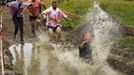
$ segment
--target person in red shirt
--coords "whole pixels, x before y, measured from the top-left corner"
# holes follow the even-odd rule
[[[28,9],[29,14],[29,18],[31,25],[31,30],[34,37],[36,37],[36,30],[38,29],[37,20],[40,13],[39,12],[39,7],[42,3],[43,5],[43,2],[39,0],[30,0],[29,3],[30,3],[27,9]]]

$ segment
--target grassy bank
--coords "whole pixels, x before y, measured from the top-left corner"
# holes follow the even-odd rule
[[[108,14],[112,16],[119,22],[126,25],[133,26],[134,26],[134,1],[129,1],[125,0],[127,1],[120,0],[116,1],[118,0],[107,1],[109,0],[101,0],[101,5],[102,9],[104,9]]]
[[[122,39],[121,42],[122,42],[124,47],[128,47],[132,49],[134,49],[134,37],[126,37]]]

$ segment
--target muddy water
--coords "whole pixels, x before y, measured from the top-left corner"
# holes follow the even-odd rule
[[[79,57],[78,49],[73,46],[73,45],[68,47],[65,45],[58,43],[57,44],[53,43],[49,43],[45,40],[44,42],[43,40],[35,43],[26,43],[23,45],[17,44],[19,45],[13,45],[9,47],[10,50],[13,56],[14,60],[12,61],[14,64],[15,69],[18,70],[19,73],[23,75],[123,75],[115,71],[110,67],[106,64],[89,64],[84,61],[82,61]]]
[[[27,43],[23,45],[19,44],[17,45],[13,45],[10,47],[9,48],[10,51],[13,56],[14,60],[11,62],[15,65],[15,69],[20,69],[21,72],[21,69],[24,69],[24,74],[27,75],[28,75],[27,70],[29,67],[31,63],[32,62],[28,60],[31,60],[32,54],[32,48],[33,48],[32,44],[28,43]]]

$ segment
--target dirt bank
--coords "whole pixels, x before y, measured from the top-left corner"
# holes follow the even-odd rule
[[[128,75],[134,75],[134,60],[133,56],[134,58],[134,53],[133,49],[127,48],[120,47],[122,48],[116,47],[118,48],[113,48],[113,50],[111,50],[111,54],[109,56],[107,60],[112,67],[125,73]]]

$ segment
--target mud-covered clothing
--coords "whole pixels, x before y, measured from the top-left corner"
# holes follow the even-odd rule
[[[9,10],[12,16],[15,17],[21,17],[23,15],[23,11],[26,6],[26,4],[22,3],[17,2],[19,1],[13,1],[8,3],[7,2],[7,7],[11,10]]]
[[[29,12],[31,15],[30,14],[29,18],[31,25],[31,30],[34,36],[35,36],[35,32],[38,28],[37,21],[35,20],[37,20],[40,13],[39,10],[40,4],[41,6],[41,1],[39,0],[35,0],[35,2],[34,2],[31,0],[29,0],[29,4],[28,8]]]
[[[35,0],[35,2],[32,2],[31,0],[28,2],[30,2],[28,7],[26,8],[30,11],[28,12],[32,15],[29,16],[30,20],[30,21],[35,20],[38,18],[39,14],[39,6],[41,2],[40,0]]]
[[[46,25],[48,26],[57,27],[58,24],[60,24],[60,21],[62,17],[67,18],[67,14],[66,16],[58,7],[55,11],[52,7],[53,6],[50,7],[44,11],[42,12],[46,15],[47,19]]]
[[[9,3],[7,3],[7,6],[10,10],[11,16],[12,14],[12,19],[14,23],[15,26],[14,35],[15,38],[18,31],[19,29],[20,31],[20,40],[23,41],[23,34],[24,36],[23,32],[24,34],[23,29],[23,11],[26,6],[24,3],[20,3],[17,1],[13,1]]]
[[[29,0],[29,4],[28,9],[29,11],[32,15],[29,16],[38,16],[40,13],[40,8],[39,10],[41,3],[41,1],[39,0],[35,0],[35,2],[32,2],[32,0]]]
[[[87,58],[90,57],[91,53],[92,52],[90,43],[86,44],[82,49],[79,45],[79,57]]]

